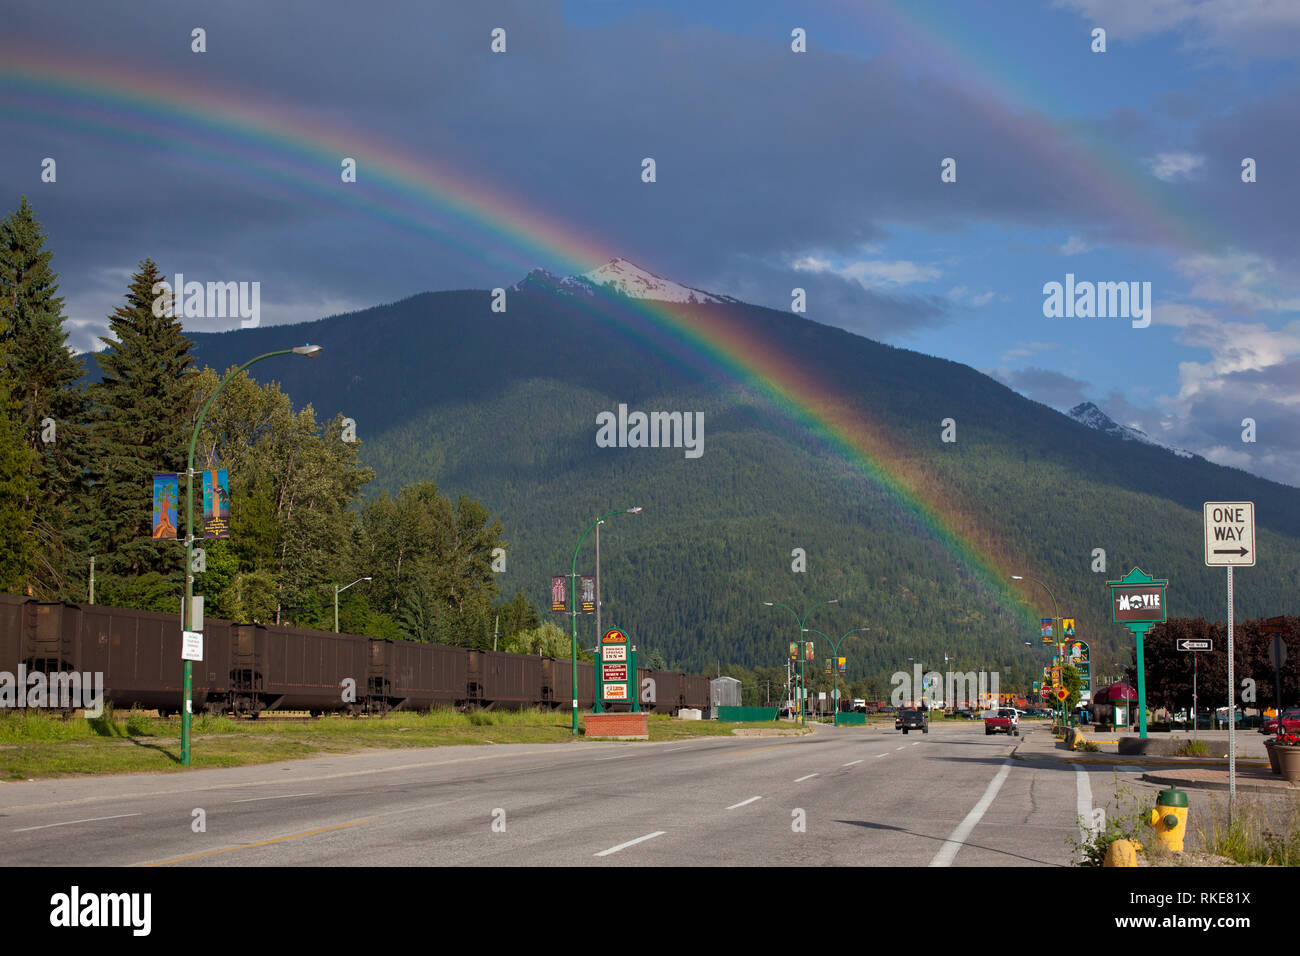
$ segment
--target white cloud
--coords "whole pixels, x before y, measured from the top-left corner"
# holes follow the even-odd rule
[[[1055,0],[1056,6],[1074,10],[1094,24],[1106,28],[1110,39],[1133,39],[1172,32],[1182,34],[1193,47],[1227,48],[1245,52],[1291,55],[1295,39],[1300,36],[1300,4],[1292,0]]]
[[[805,256],[793,260],[792,265],[796,270],[817,273],[831,273],[846,279],[854,280],[866,288],[900,286],[937,279],[941,276],[940,269],[906,260],[889,261],[883,260],[861,260],[837,266],[827,259],[813,256]]]
[[[1205,157],[1189,153],[1160,153],[1153,157],[1149,157],[1145,161],[1156,177],[1166,182],[1171,182],[1188,179],[1204,165]]]
[[[1067,238],[1066,242],[1059,247],[1059,252],[1063,255],[1069,256],[1076,255],[1092,251],[1093,246],[1078,235],[1072,235]]]
[[[1194,281],[1189,293],[1192,297],[1225,303],[1240,309],[1267,311],[1300,311],[1300,282],[1294,277],[1280,271],[1272,260],[1253,253],[1230,252],[1222,254],[1205,254],[1182,257],[1174,264],[1178,271]]]

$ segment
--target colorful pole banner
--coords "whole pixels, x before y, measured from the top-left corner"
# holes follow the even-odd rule
[[[174,540],[178,538],[177,524],[178,517],[176,508],[179,500],[178,474],[174,473],[154,473],[153,478],[153,503],[152,538],[156,540]]]
[[[595,596],[595,575],[579,575],[580,597],[579,612],[585,614],[594,613],[596,605]]]
[[[1065,636],[1073,637],[1075,634],[1076,629],[1075,624],[1075,619],[1069,618],[1064,618],[1062,621],[1062,626]]]
[[[815,649],[814,642],[808,641],[805,646],[805,660],[808,662],[815,662]]]
[[[564,575],[554,575],[552,578],[551,597],[552,603],[552,612],[559,613],[568,613],[567,594],[567,587]]]
[[[839,673],[846,673],[846,657],[839,657],[837,663]]]
[[[789,655],[791,660],[798,661],[798,644],[792,641],[789,645]]]
[[[202,472],[203,490],[203,530],[205,539],[225,539],[230,537],[229,528],[229,505],[228,474],[226,469],[210,469]]]

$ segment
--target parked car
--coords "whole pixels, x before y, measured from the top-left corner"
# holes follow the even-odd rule
[[[1279,717],[1268,718],[1260,725],[1259,732],[1265,734],[1276,734],[1283,731],[1290,733],[1295,733],[1300,730],[1300,708],[1289,708],[1281,711],[1281,730],[1279,730]]]

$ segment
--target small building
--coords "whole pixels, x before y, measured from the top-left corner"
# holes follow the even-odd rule
[[[737,679],[729,677],[718,677],[710,681],[710,691],[711,711],[716,715],[718,707],[741,707],[741,682]]]
[[[1091,707],[1094,725],[1116,728],[1126,727],[1136,720],[1137,692],[1126,682],[1117,682],[1101,688],[1092,695]]]

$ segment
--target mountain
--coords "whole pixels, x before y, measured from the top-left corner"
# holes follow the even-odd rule
[[[509,545],[501,589],[508,595],[522,587],[540,610],[548,607],[550,576],[568,573],[579,537],[598,515],[642,505],[644,513],[612,517],[601,528],[603,624],[624,627],[642,647],[692,669],[782,663],[796,623],[772,601],[803,609],[835,596],[841,603],[815,611],[807,624],[835,636],[858,626],[872,629],[845,642],[849,678],[890,674],[919,657],[928,668],[948,654],[953,667],[1031,677],[1045,663],[1034,621],[1053,612],[1041,587],[1004,594],[1010,572],[1044,580],[1107,671],[1132,656],[1129,633],[1110,622],[1107,582],[1136,566],[1169,580],[1170,616],[1224,617],[1224,577],[1202,563],[1202,501],[1254,500],[1260,564],[1237,575],[1238,618],[1297,612],[1295,568],[1300,567],[1300,491],[1153,445],[1114,437],[1022,396],[968,366],[885,345],[793,314],[729,300],[648,304],[585,281],[533,275],[509,291],[506,312],[493,312],[488,290],[433,293],[293,327],[267,327],[193,336],[198,361],[225,370],[256,354],[308,341],[325,347],[315,361],[278,357],[251,370],[327,418],[339,411],[355,420],[363,459],[378,475],[371,492],[432,478],[448,493],[473,495],[502,520]],[[878,468],[851,459],[765,389],[760,376],[735,374],[734,355],[777,355],[823,395],[817,414],[850,416],[878,432]],[[621,408],[704,416],[703,454],[693,459],[676,447],[603,447],[597,417]],[[712,330],[729,349],[702,348],[680,330]],[[594,542],[586,539],[577,570],[594,569]],[[955,418],[957,442],[941,441],[941,421]],[[913,487],[924,508],[897,496],[899,487]],[[795,571],[796,548],[806,554],[806,572]]]
[[[1127,441],[1135,441],[1166,449],[1181,457],[1196,457],[1193,453],[1170,445],[1150,437],[1143,430],[1128,426],[1120,425],[1110,418],[1092,402],[1084,402],[1071,409],[1066,415],[1086,426]]]
[[[576,295],[594,296],[602,289],[630,298],[675,303],[721,303],[738,301],[730,297],[712,294],[665,279],[647,271],[624,259],[614,258],[602,266],[578,276],[558,277],[542,269],[536,269],[513,287],[514,291],[524,290],[551,291]]]

